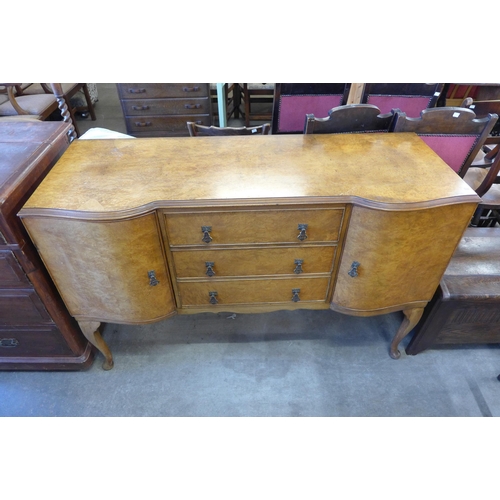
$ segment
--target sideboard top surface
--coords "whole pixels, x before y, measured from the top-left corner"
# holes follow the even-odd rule
[[[21,211],[21,215],[52,212],[71,216],[72,212],[91,214],[134,211],[139,207],[153,207],[160,202],[158,206],[179,207],[211,204],[215,206],[268,203],[279,199],[283,202],[317,203],[359,201],[369,206],[391,209],[433,206],[464,202],[478,203],[479,199],[471,188],[454,172],[414,133],[386,134],[289,135],[97,140],[77,140],[73,142]]]

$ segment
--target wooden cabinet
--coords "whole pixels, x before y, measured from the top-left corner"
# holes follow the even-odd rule
[[[399,357],[398,344],[419,320],[424,307],[431,298],[480,198],[416,134],[349,134],[341,135],[299,135],[179,138],[102,141],[74,142],[19,213],[73,316],[78,320],[86,337],[106,355],[105,369],[113,365],[112,355],[96,331],[99,322],[143,323],[176,314],[225,311],[243,313],[300,309],[330,309],[361,316],[403,310],[405,318],[390,347],[391,357]]]
[[[210,126],[212,122],[210,91],[208,83],[119,83],[117,87],[125,119],[128,134],[138,137],[171,136],[189,136],[186,121],[192,121],[204,125]]]
[[[0,126],[0,370],[82,369],[88,367],[93,359],[92,345],[85,339],[76,322],[68,312],[17,215],[18,211],[69,145],[68,134],[70,128],[67,124],[54,122],[2,122]]]

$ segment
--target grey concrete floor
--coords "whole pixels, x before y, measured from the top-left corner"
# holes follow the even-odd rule
[[[103,336],[114,354],[115,366],[111,371],[104,371],[100,354],[89,370],[82,372],[0,372],[0,416],[62,416],[73,417],[172,416],[325,417],[386,416],[465,417],[500,416],[500,354],[499,345],[432,349],[415,356],[407,356],[404,352],[398,361],[388,356],[389,345],[402,319],[401,313],[364,318],[347,316],[327,310],[317,311],[298,310],[258,314],[237,314],[233,320],[230,313],[181,315],[153,324],[138,326],[106,324],[103,329]],[[98,84],[99,100],[96,105],[97,121],[79,120],[81,132],[97,126],[126,133],[124,120],[114,84]],[[407,345],[411,334],[401,345]]]

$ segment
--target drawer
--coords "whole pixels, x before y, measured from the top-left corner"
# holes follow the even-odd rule
[[[124,112],[127,117],[131,116],[154,115],[176,115],[199,114],[210,114],[211,110],[209,98],[194,98],[192,99],[134,99],[123,101],[123,106]]]
[[[186,123],[189,121],[193,121],[199,124],[210,126],[211,122],[211,115],[179,115],[177,116],[149,116],[127,117],[126,118],[127,131],[132,134],[136,133],[146,134],[152,132],[164,132],[177,135],[182,134],[189,135]]]
[[[336,250],[336,246],[312,247],[306,247],[302,246],[291,248],[224,250],[176,251],[172,252],[175,269],[177,278],[206,278],[215,279],[219,277],[240,276],[258,276],[284,274],[292,275],[296,274],[331,273]]]
[[[0,358],[6,358],[26,356],[42,357],[45,356],[74,356],[74,354],[68,346],[66,341],[60,331],[55,326],[44,326],[32,328],[0,328]]]
[[[205,83],[121,83],[117,85],[119,95],[121,99],[154,98],[170,98],[168,97],[178,98],[209,97],[209,84]]]
[[[23,270],[12,251],[8,250],[0,250],[0,287],[4,288],[17,287],[25,288],[31,285]]]
[[[52,323],[51,319],[45,308],[34,290],[23,290],[12,289],[8,290],[0,290],[0,326],[16,325],[47,324]]]
[[[169,242],[170,246],[183,245],[279,243],[338,242],[344,214],[344,207],[326,209],[263,210],[232,212],[174,213],[166,214],[166,224]],[[209,243],[203,242],[204,234],[202,228],[209,228],[209,235],[211,239]],[[301,240],[297,237],[302,233],[298,225],[307,225],[305,232],[306,238]]]
[[[300,305],[301,302],[325,302],[327,297],[329,278],[286,278],[282,279],[270,279],[222,280],[211,282],[178,282],[181,301],[181,307],[200,306],[219,306],[241,304],[259,304],[284,303]],[[296,291],[295,296],[300,300],[294,301],[294,291]]]

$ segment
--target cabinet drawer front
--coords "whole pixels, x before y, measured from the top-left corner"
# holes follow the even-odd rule
[[[0,325],[4,326],[13,325],[49,324],[53,322],[34,290],[20,290],[12,289],[10,290],[0,290]]]
[[[150,98],[166,98],[170,97],[177,98],[209,97],[209,84],[205,83],[121,83],[117,85],[120,98],[125,99]]]
[[[216,212],[166,214],[166,223],[170,246],[183,245],[277,243],[337,242],[339,238],[344,212],[344,207],[328,209],[314,209],[271,211]],[[205,236],[202,227],[210,228],[210,243],[206,243],[201,239]],[[299,224],[306,224],[305,234],[306,238],[302,240],[298,238],[301,233],[299,229]]]
[[[290,274],[331,273],[336,247],[332,246],[324,247],[307,247],[262,249],[222,250],[178,251],[172,252],[177,278],[210,278],[236,276],[260,276],[282,274]]]
[[[234,280],[207,282],[178,283],[182,307],[199,306],[221,306],[235,304],[262,304],[279,303],[296,304],[300,307],[301,302],[324,302],[327,297],[329,278],[287,278],[285,279],[261,279]],[[293,299],[295,290],[295,295],[301,300],[295,301]],[[215,292],[215,299],[211,298]],[[213,304],[214,300],[218,302]]]
[[[176,115],[199,114],[206,114],[210,113],[210,103],[208,98],[194,98],[192,99],[146,99],[128,100],[123,102],[124,113],[128,116],[157,115]]]
[[[31,285],[23,270],[17,260],[12,251],[8,250],[0,250],[0,287],[24,287],[24,288]]]
[[[146,134],[152,132],[164,132],[174,134],[178,134],[182,133],[188,136],[187,121],[193,121],[199,124],[209,126],[211,123],[211,119],[210,115],[179,115],[177,116],[147,116],[127,117],[126,119],[127,131],[132,134],[137,133]]]
[[[56,327],[50,326],[45,327],[41,326],[31,328],[0,328],[0,358],[8,358],[26,356],[40,357],[45,356],[74,356],[74,354],[68,346],[66,341],[61,333]]]

